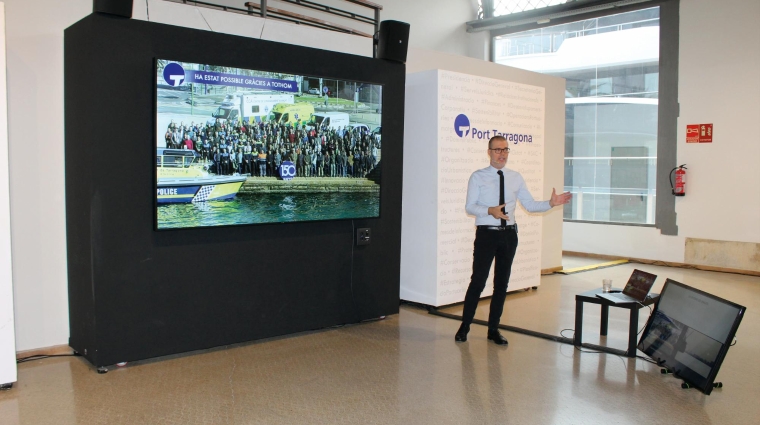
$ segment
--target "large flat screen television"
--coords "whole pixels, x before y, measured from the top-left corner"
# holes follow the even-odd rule
[[[638,349],[648,355],[660,365],[670,370],[688,385],[696,388],[709,395],[712,390],[714,381],[747,308],[667,278],[659,299],[638,344]]]
[[[156,229],[168,229],[367,218],[377,218],[380,214],[382,85],[348,80],[175,61],[159,58],[156,62],[156,135],[155,139],[156,165]]]

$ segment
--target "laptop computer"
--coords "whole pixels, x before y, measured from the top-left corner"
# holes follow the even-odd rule
[[[600,293],[595,296],[602,298],[614,304],[622,304],[640,302],[644,302],[656,279],[656,275],[635,269],[628,281],[622,293]]]

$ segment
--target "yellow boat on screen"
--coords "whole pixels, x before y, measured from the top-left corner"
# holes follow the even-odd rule
[[[247,177],[239,175],[227,176],[214,175],[208,172],[198,160],[198,154],[193,150],[157,148],[157,204],[201,202],[234,199]]]

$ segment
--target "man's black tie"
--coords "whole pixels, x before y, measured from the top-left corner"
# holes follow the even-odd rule
[[[499,203],[500,205],[505,204],[505,196],[504,192],[505,192],[503,171],[499,170],[497,172],[499,176],[500,186]],[[506,226],[507,224],[506,220],[505,219],[501,219],[501,226]],[[506,208],[502,207],[502,213],[505,213],[505,209]]]

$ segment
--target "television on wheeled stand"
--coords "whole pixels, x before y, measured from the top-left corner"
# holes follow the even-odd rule
[[[663,373],[672,373],[684,381],[682,388],[696,388],[709,396],[713,388],[722,387],[722,383],[714,381],[747,308],[667,278],[659,299],[638,344],[638,349],[645,353],[663,367]]]

